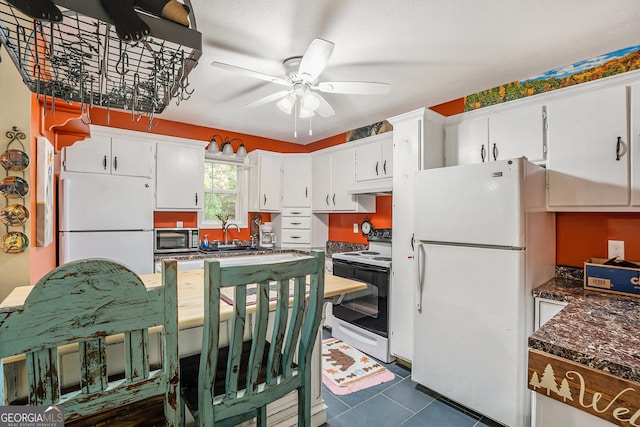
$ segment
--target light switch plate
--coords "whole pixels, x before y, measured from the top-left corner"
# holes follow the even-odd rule
[[[614,240],[608,240],[608,259],[615,258],[613,257],[618,257],[618,259],[624,259],[624,241]]]
[[[176,227],[179,228],[183,228],[183,221],[176,221]]]
[[[356,234],[358,233],[359,227],[358,223],[354,223],[353,226],[353,233]]]

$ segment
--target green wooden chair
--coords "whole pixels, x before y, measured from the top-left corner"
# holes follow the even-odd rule
[[[177,403],[179,379],[177,336],[177,261],[165,262],[163,268],[163,286],[147,289],[137,275],[123,265],[104,259],[88,259],[73,262],[60,266],[43,277],[31,291],[22,307],[14,307],[0,311],[0,359],[25,354],[28,396],[18,404],[63,406],[65,415],[65,425],[133,425],[138,423],[127,418],[131,415],[142,420],[139,425],[158,425],[152,420],[151,406],[144,404],[149,401],[159,402],[160,424],[174,426],[180,423],[180,407]],[[59,360],[59,347],[71,344],[78,345],[80,383],[67,390],[61,384]],[[124,358],[125,372],[117,379],[107,376],[107,352],[106,337],[123,333],[124,351],[118,355]],[[161,325],[163,354],[159,367],[150,367],[149,354],[149,328]],[[2,387],[0,387],[0,405],[9,404]],[[0,366],[0,382],[4,383],[4,367]],[[145,409],[136,412],[136,404],[141,404]],[[114,418],[106,417],[110,410]]]
[[[181,396],[199,426],[232,426],[257,417],[257,426],[266,426],[266,405],[297,389],[298,403],[298,426],[310,427],[311,409],[311,358],[321,318],[324,292],[324,252],[312,252],[310,256],[299,257],[292,261],[221,267],[218,261],[205,261],[205,318],[201,354],[181,360]],[[234,286],[233,311],[228,347],[220,349],[220,305],[221,287]],[[247,296],[255,292],[256,303],[251,340],[242,342],[247,318]],[[310,277],[308,298],[304,295],[308,276]],[[269,317],[270,301],[275,310]],[[275,288],[271,293],[277,295],[270,298],[270,285]],[[294,288],[291,307],[290,287]],[[271,326],[272,332],[267,340],[267,332]]]

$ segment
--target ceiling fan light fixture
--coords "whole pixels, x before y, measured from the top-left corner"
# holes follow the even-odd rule
[[[318,109],[320,105],[320,101],[316,95],[312,91],[307,91],[301,98],[301,110],[306,110],[314,112]]]
[[[278,101],[277,105],[280,110],[287,114],[291,114],[292,111],[296,101],[296,97],[295,97],[294,93],[290,93],[279,101]]]
[[[314,116],[315,115],[314,111],[306,109],[307,108],[301,107],[298,116],[300,118],[309,118]]]

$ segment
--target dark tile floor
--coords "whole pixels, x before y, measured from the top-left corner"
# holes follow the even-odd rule
[[[499,425],[494,422],[458,406],[435,393],[427,389],[418,390],[415,383],[411,381],[410,370],[394,363],[383,365],[396,375],[394,380],[366,389],[346,395],[334,395],[328,388],[323,385],[323,398],[328,407],[328,419],[325,427],[375,427],[379,426],[428,427],[480,427],[485,426],[494,427]],[[330,337],[330,332],[324,330],[323,339]]]

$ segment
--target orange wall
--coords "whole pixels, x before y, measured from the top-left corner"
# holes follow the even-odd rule
[[[625,259],[640,261],[640,213],[584,213],[566,212],[568,213],[556,213],[557,233],[556,249],[557,247],[556,264],[579,267],[584,267],[583,262],[592,257],[607,258],[607,240],[621,240],[625,242]]]
[[[361,213],[339,213],[329,214],[329,235],[328,240],[334,241],[358,243],[367,243],[366,237],[362,235],[360,231],[356,234],[353,233],[353,224],[357,223],[358,227],[362,221],[368,218],[372,224],[374,228],[390,228],[392,225],[392,196],[376,196],[376,212],[371,214]]]

